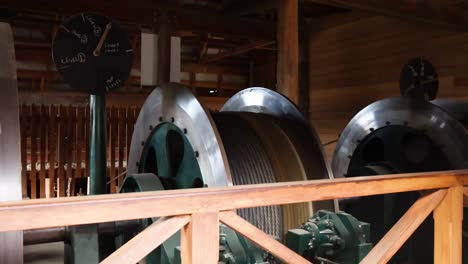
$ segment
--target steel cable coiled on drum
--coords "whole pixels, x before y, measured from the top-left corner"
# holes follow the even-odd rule
[[[223,142],[231,170],[231,174],[234,185],[240,185],[264,183],[272,183],[276,182],[275,173],[273,167],[266,151],[260,138],[244,119],[243,121],[238,113],[216,113],[213,117]],[[269,234],[277,237],[281,237],[283,232],[282,213],[280,206],[267,206],[269,207],[250,208],[238,210],[239,215]]]

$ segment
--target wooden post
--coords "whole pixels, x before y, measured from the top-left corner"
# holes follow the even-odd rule
[[[190,72],[189,74],[190,78],[189,84],[192,91],[195,96],[197,94],[196,89],[195,83],[196,79],[196,76],[194,72]]]
[[[417,200],[400,219],[373,248],[359,264],[387,263],[421,224],[427,217],[440,203],[446,196],[447,192],[445,189],[442,189],[425,195]]]
[[[462,231],[463,209],[463,186],[448,188],[448,193],[439,205],[434,211],[433,215],[434,219],[434,226],[435,230],[434,235],[434,264],[462,264]]]
[[[233,211],[226,211],[220,213],[220,221],[238,233],[249,239],[253,243],[269,252],[278,258],[285,263],[309,264],[311,263],[284,245],[279,242],[239,216]]]
[[[190,223],[182,229],[181,236],[181,259],[183,264],[213,264],[218,263],[219,257],[219,212],[207,212],[205,213],[199,213],[193,214]]]
[[[165,20],[168,20],[167,16],[163,14],[161,18],[162,19],[162,23],[159,29],[158,45],[158,49],[157,76],[158,80],[157,81],[158,85],[169,82],[170,80],[171,56],[171,41],[170,30]]]
[[[298,0],[280,0],[278,10],[277,42],[278,47],[277,60],[277,91],[288,97],[293,102],[297,105],[299,104],[299,50],[298,27]]]
[[[299,82],[298,85],[299,93],[298,106],[301,111],[308,120],[310,115],[309,112],[310,97],[309,80],[309,53],[310,39],[309,24],[305,17],[304,12],[300,12],[299,15],[299,51],[299,69],[298,78]]]
[[[37,158],[37,141],[38,137],[37,132],[39,129],[40,124],[38,118],[37,112],[39,108],[35,105],[31,105],[31,138],[30,161],[31,169],[30,171],[30,175],[29,179],[31,184],[31,194],[30,198],[32,199],[36,199],[37,197],[37,172],[36,168]]]
[[[218,73],[217,76],[217,91],[219,96],[224,96],[223,83],[223,75],[222,73]]]
[[[103,264],[133,263],[136,263],[144,258],[156,248],[173,235],[189,222],[190,216],[184,215],[165,218],[167,217],[161,218],[156,222],[152,224],[130,240],[100,263]],[[203,255],[203,252],[199,253]]]
[[[40,129],[39,133],[40,135],[39,139],[40,151],[39,150],[40,158],[40,174],[39,172],[40,178],[40,198],[46,198],[46,172],[45,167],[46,163],[45,158],[46,160],[46,142],[47,128],[46,124],[48,124],[47,111],[46,107],[48,106],[41,105],[40,108]]]

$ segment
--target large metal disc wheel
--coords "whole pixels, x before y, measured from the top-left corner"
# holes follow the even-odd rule
[[[290,101],[274,91],[257,87],[244,90],[232,97],[219,112],[212,113],[205,111],[190,90],[180,85],[171,83],[155,89],[149,96],[142,108],[136,123],[131,145],[128,167],[128,177],[136,177],[140,174],[152,173],[156,176],[164,189],[175,189],[194,188],[316,179],[330,179],[330,170],[326,164],[320,144],[313,128]],[[334,209],[334,202],[308,203],[286,206],[273,206],[238,210],[240,215],[269,234],[281,239],[288,229],[295,228],[307,220],[313,213],[314,209]]]
[[[374,103],[361,110],[348,124],[342,133],[337,144],[332,163],[332,167],[335,177],[349,177],[371,175],[464,169],[468,168],[468,135],[462,124],[442,109],[426,101],[399,97],[381,100]],[[352,200],[346,199],[340,202],[340,209],[347,211],[362,221],[371,223],[371,234],[373,243],[377,243],[380,239],[420,196],[417,192],[364,197]],[[433,263],[433,256],[427,252],[433,252],[433,220],[430,215],[392,260],[392,263]]]

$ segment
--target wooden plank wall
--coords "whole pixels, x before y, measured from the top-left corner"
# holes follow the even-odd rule
[[[310,40],[310,118],[314,123],[323,143],[337,139],[340,133],[347,123],[358,111],[374,101],[391,96],[399,96],[399,76],[403,65],[413,57],[423,56],[431,61],[438,71],[440,81],[438,98],[455,98],[468,100],[468,33],[457,32],[387,17],[375,16],[317,31],[313,29],[314,23],[310,24],[311,35]],[[330,161],[336,144],[330,144],[324,148]]]
[[[87,178],[89,174],[88,146],[89,138],[89,106],[41,105],[30,105],[22,104],[20,110],[21,134],[21,149],[23,188],[23,196],[33,198],[73,196],[79,194],[87,194]],[[126,163],[134,124],[139,112],[139,107],[124,107],[118,108],[114,106],[107,109],[107,123],[108,177],[110,192],[114,193],[123,180],[123,173],[126,169]]]

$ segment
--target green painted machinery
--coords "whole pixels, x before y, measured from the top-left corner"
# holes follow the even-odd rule
[[[197,161],[198,155],[193,149],[185,135],[188,131],[179,128],[170,122],[163,122],[156,127],[152,127],[152,131],[147,141],[141,143],[145,145],[139,163],[139,173],[134,175],[127,175],[120,191],[122,193],[166,190],[173,189],[199,188],[204,186],[201,173]],[[220,263],[241,263],[250,264],[272,263],[273,257],[251,243],[246,239],[224,225],[220,225]],[[180,234],[176,233],[160,247],[148,255],[145,260],[147,264],[175,264],[180,263]],[[157,219],[142,219],[138,228],[125,231],[117,235],[115,243],[118,248]]]
[[[127,175],[120,189],[121,193],[227,186],[329,178],[329,173],[313,129],[292,103],[282,96],[270,90],[262,88],[252,88],[244,90],[229,100],[220,112],[208,113],[189,90],[177,84],[168,84],[163,87],[155,89],[149,96],[141,110],[134,129],[127,167]],[[354,264],[365,255],[372,245],[368,243],[369,230],[367,225],[346,214],[319,211],[311,218],[314,210],[323,209],[334,210],[334,202],[327,201],[318,203],[305,203],[294,205],[238,209],[239,215],[279,241],[284,242],[292,249],[310,260],[331,263]],[[68,233],[69,264],[88,263],[97,263],[154,222],[156,218],[130,221],[126,223],[107,223],[110,227],[98,225],[71,228]],[[275,264],[281,262],[226,226],[220,225],[220,241],[219,264]],[[145,258],[146,264],[180,264],[180,234],[176,233]]]
[[[349,214],[342,212],[337,213],[320,210],[298,229],[289,230],[286,236],[286,245],[297,253],[301,255],[315,263],[334,264],[332,263],[349,264],[359,263],[367,254],[371,250],[372,246],[370,242],[370,224],[361,222]]]
[[[220,227],[220,263],[231,264],[237,263],[242,264],[255,264],[268,263],[272,264],[277,263],[271,255],[257,247],[242,236],[239,235],[229,228],[221,224]],[[176,233],[158,248],[147,256],[145,260],[147,264],[177,264],[181,263],[180,258],[180,234]],[[123,185],[121,192],[135,192],[163,190],[163,185],[157,176],[151,173],[142,173],[144,174],[131,175],[127,176]],[[138,228],[123,230],[116,235],[115,243],[118,248],[157,219],[144,219],[139,221]]]

